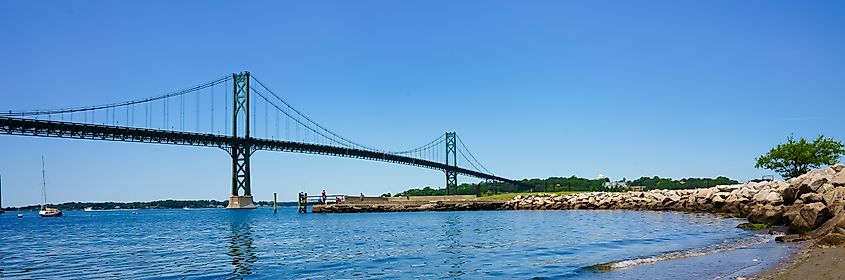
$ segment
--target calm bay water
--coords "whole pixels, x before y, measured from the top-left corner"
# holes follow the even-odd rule
[[[276,215],[269,209],[235,211],[219,209],[197,210],[153,210],[88,212],[68,210],[62,218],[39,218],[35,212],[26,212],[26,218],[18,219],[13,211],[0,216],[0,279],[29,278],[175,278],[218,279],[222,278],[313,279],[358,278],[502,278],[645,279],[710,278],[747,273],[772,264],[789,253],[790,247],[766,241],[772,238],[735,228],[741,220],[671,212],[599,211],[504,211],[336,214],[297,214],[295,209],[285,207]],[[600,272],[583,267],[610,262],[624,268],[610,272]]]

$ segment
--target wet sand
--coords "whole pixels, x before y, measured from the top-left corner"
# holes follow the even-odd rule
[[[752,278],[752,279],[775,280],[808,279],[841,279],[845,280],[845,247],[831,248],[814,248],[804,243],[804,248],[797,251],[797,253],[787,261]]]
[[[586,269],[579,275],[579,279],[648,279],[652,280],[699,279],[741,279],[764,272],[782,263],[786,263],[798,248],[796,243],[776,243],[773,239],[762,243],[741,244],[736,248],[729,248],[714,253],[696,254],[691,254],[687,257],[674,258],[669,260],[655,259],[651,262],[637,263],[632,263],[628,266],[606,270],[592,270]]]

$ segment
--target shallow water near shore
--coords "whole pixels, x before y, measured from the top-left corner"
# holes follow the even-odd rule
[[[231,277],[332,279],[337,278],[468,278],[675,279],[708,279],[754,274],[787,257],[793,247],[772,242],[773,237],[736,228],[744,220],[722,218],[707,214],[637,211],[499,211],[331,214],[297,214],[295,208],[284,207],[275,215],[270,208],[236,211],[222,209],[176,210],[147,210],[98,212],[67,211],[62,218],[39,218],[35,212],[25,212],[26,218],[18,219],[13,212],[0,215],[0,278],[184,278],[214,279]],[[610,264],[615,267],[609,272],[586,268],[598,264]]]

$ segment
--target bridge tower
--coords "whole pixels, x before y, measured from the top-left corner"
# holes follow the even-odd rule
[[[243,72],[241,73],[233,73],[233,119],[232,134],[234,142],[227,149],[232,158],[232,179],[231,194],[227,208],[232,209],[256,209],[251,193],[250,176],[250,157],[254,150],[251,146],[249,141],[250,135],[250,79],[249,72]],[[243,190],[243,195],[238,194],[241,189]],[[245,139],[248,141],[241,141],[238,139]]]
[[[446,132],[446,136],[445,141],[446,145],[446,165],[450,167],[457,167],[457,159],[456,132]],[[457,173],[456,171],[447,169],[445,170],[446,176],[446,189],[448,195],[457,194],[457,185],[458,187]]]

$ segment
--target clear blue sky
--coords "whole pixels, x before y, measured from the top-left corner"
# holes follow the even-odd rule
[[[685,177],[724,176],[745,180],[773,173],[753,168],[754,158],[791,135],[809,137],[825,134],[845,141],[842,110],[845,99],[845,3],[838,1],[274,1],[270,2],[194,1],[1,1],[0,6],[0,110],[40,109],[100,104],[151,96],[248,69],[306,114],[344,136],[367,145],[396,149],[419,145],[447,131],[456,131],[484,164],[499,175],[514,178],[606,175],[613,179],[647,176]],[[0,173],[3,177],[3,205],[38,204],[40,196],[40,155],[46,156],[50,201],[142,201],[160,199],[227,199],[231,159],[220,149],[9,136],[0,136]],[[277,191],[283,200],[293,200],[298,191],[379,194],[419,186],[443,187],[445,178],[441,172],[393,164],[320,156],[258,151],[253,158],[253,194],[266,201]]]

